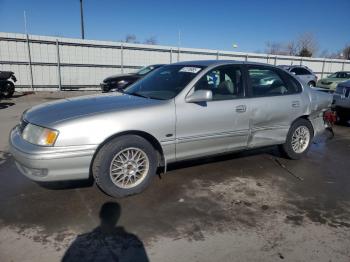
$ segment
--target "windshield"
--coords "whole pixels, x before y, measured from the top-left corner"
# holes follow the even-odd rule
[[[147,67],[143,67],[135,73],[138,75],[144,75],[155,69],[155,66],[145,66]]]
[[[174,98],[185,87],[204,67],[199,66],[181,65],[169,65],[160,68],[156,70],[127,88],[126,88],[124,93],[128,94],[141,96],[149,98],[165,100]]]

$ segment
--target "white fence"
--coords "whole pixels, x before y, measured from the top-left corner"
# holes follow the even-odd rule
[[[322,77],[335,71],[346,70],[350,71],[350,60],[312,58],[236,52],[204,49],[182,48],[167,46],[135,44],[105,41],[86,40],[67,38],[5,33],[0,32],[0,70],[14,72],[18,80],[16,87],[26,89],[33,87],[37,90],[48,89],[59,89],[96,88],[104,78],[113,74],[126,73],[146,65],[158,63],[171,63],[179,61],[216,59],[221,60],[230,60],[249,61],[267,63],[275,65],[305,65],[312,69],[318,76]]]

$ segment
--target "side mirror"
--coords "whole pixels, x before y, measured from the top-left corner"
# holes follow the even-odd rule
[[[210,90],[198,90],[196,91],[195,91],[190,95],[186,97],[186,102],[190,103],[203,102],[211,101],[212,99],[212,91]]]

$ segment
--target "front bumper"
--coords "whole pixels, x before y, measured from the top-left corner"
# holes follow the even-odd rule
[[[100,83],[101,91],[104,92],[109,92],[111,88],[111,86],[107,83]]]
[[[330,91],[335,91],[336,87],[338,83],[326,84],[320,83],[322,82],[317,82],[316,86],[320,88],[326,89]]]
[[[97,145],[72,146],[62,147],[42,147],[31,144],[22,139],[18,127],[15,127],[11,132],[9,141],[10,151],[14,158],[17,167],[22,174],[35,181],[47,182],[52,181],[77,180],[82,179],[88,179],[90,172],[90,166],[95,150],[96,152]]]

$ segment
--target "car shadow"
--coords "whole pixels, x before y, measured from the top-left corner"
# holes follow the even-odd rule
[[[345,121],[341,122],[338,122],[337,125],[346,127],[350,127],[350,121]]]
[[[137,261],[144,262],[149,261],[144,245],[140,239],[134,234],[127,232],[122,226],[116,226],[121,214],[121,206],[116,202],[107,202],[102,205],[99,213],[100,225],[90,232],[84,234],[78,235],[66,251],[62,259],[62,262],[69,262],[73,261],[77,262],[94,261],[98,262],[111,261]]]
[[[33,92],[24,92],[22,93],[16,93],[10,98],[17,98],[31,94],[33,94]]]
[[[5,109],[11,106],[15,105],[15,103],[9,102],[0,102],[0,109]]]
[[[92,187],[94,183],[94,181],[92,177],[91,178],[82,180],[63,181],[47,182],[36,182],[38,185],[44,188],[51,190],[52,190],[74,189],[79,188]]]
[[[7,161],[8,162],[11,157],[11,154],[9,152],[1,151],[0,152],[0,166],[4,165]]]
[[[270,147],[266,147],[236,152],[217,155],[205,157],[198,158],[189,160],[185,160],[174,163],[169,164],[167,168],[167,171],[171,171],[179,169],[202,165],[207,164],[219,162],[223,162],[229,160],[236,159],[262,154],[268,154],[272,156],[273,157],[282,158],[284,157],[278,148],[279,147],[273,146],[268,146]]]

